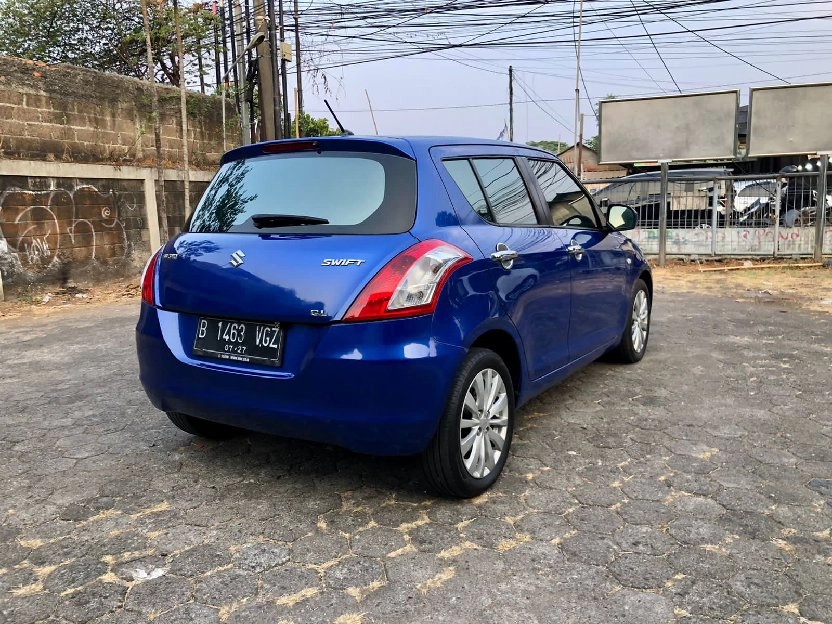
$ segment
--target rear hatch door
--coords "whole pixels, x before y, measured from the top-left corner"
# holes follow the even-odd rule
[[[416,215],[416,163],[407,145],[396,141],[337,137],[311,140],[284,141],[248,146],[230,152],[200,201],[184,232],[166,245],[159,266],[159,304],[166,309],[200,315],[240,319],[317,323],[328,322],[344,312],[362,288],[389,259],[416,242],[410,231]]]
[[[388,260],[417,241],[410,234],[370,235],[295,235],[207,234],[185,233],[165,247],[159,266],[160,303],[163,308],[175,311],[233,319],[314,323],[328,322],[343,313],[364,286]]]

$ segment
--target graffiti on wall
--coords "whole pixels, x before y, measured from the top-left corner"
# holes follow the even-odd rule
[[[808,227],[780,228],[719,228],[715,231],[709,228],[698,229],[667,229],[667,253],[684,254],[708,254],[713,250],[716,255],[732,254],[765,255],[773,254],[776,248],[777,253],[807,255],[813,253],[815,237],[815,226]],[[658,254],[659,240],[659,229],[638,229],[633,232],[633,237],[647,253]],[[827,251],[832,243],[832,228],[827,227],[824,231],[824,251]]]
[[[120,216],[120,203],[114,192],[101,193],[94,186],[82,185],[70,190],[58,189],[41,191],[7,188],[0,196],[0,251],[15,255],[23,270],[36,273],[43,272],[58,263],[71,263],[77,266],[87,265],[94,261],[108,263],[126,258],[128,253],[126,230]]]

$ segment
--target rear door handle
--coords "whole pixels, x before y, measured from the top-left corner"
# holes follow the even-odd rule
[[[581,260],[584,253],[584,248],[573,240],[567,248],[568,253],[573,256],[574,256],[577,261]]]
[[[517,259],[519,254],[515,251],[509,249],[505,243],[498,243],[496,247],[496,251],[491,254],[491,259],[500,264],[505,269],[511,269],[515,260]]]

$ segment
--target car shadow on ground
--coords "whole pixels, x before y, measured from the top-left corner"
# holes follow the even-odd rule
[[[223,441],[211,441],[172,431],[168,432],[182,442],[178,449],[188,461],[197,464],[197,473],[216,475],[219,468],[223,471],[224,476],[232,480],[239,477],[244,481],[253,477],[262,484],[270,481],[285,486],[295,480],[299,483],[313,483],[318,489],[335,487],[337,491],[362,487],[370,487],[381,490],[392,490],[399,497],[425,499],[431,497],[422,481],[419,456],[389,457],[364,455],[331,445],[288,438],[263,433],[240,430],[234,437]]]
[[[240,430],[229,440],[216,441],[195,437],[166,426],[155,431],[156,443],[161,449],[181,456],[179,470],[188,464],[187,472],[230,481],[255,481],[262,486],[272,482],[278,492],[281,488],[312,483],[316,487],[340,492],[360,488],[370,488],[386,492],[397,499],[417,503],[436,498],[423,477],[420,456],[376,456],[361,454],[337,446],[244,430]],[[511,487],[515,481],[523,481],[528,468],[522,457],[515,457],[514,451],[530,444],[535,447],[545,445],[552,432],[558,429],[562,410],[557,407],[559,394],[571,394],[576,388],[599,387],[604,376],[614,373],[618,366],[601,361],[592,364],[537,397],[517,410],[513,449],[503,474],[495,486],[495,492]],[[598,399],[605,398],[599,391]]]

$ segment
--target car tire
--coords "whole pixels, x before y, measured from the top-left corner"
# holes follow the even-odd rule
[[[649,335],[652,303],[649,290],[644,280],[638,279],[634,285],[633,293],[630,299],[625,327],[620,342],[610,353],[611,359],[624,363],[636,363],[642,359],[646,351]]]
[[[514,390],[511,376],[502,359],[491,350],[475,348],[468,353],[457,374],[437,430],[429,446],[423,454],[423,468],[426,480],[431,489],[442,495],[457,498],[471,498],[488,490],[497,480],[507,459],[513,434],[515,410]]]
[[[207,439],[220,440],[228,439],[234,436],[237,430],[231,426],[213,422],[191,416],[177,412],[166,412],[167,415],[171,422],[184,432]]]

